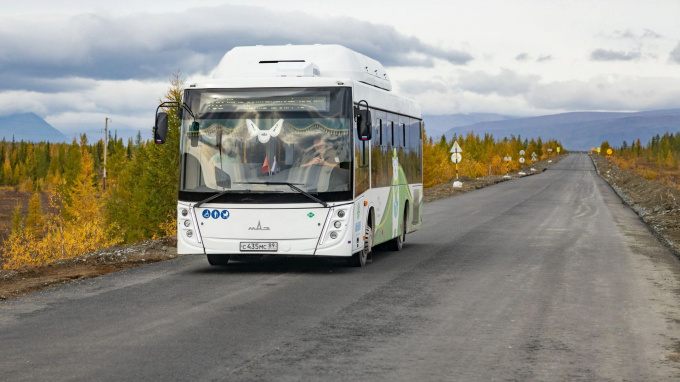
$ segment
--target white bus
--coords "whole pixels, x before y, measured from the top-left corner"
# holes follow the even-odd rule
[[[353,266],[364,266],[371,257],[372,247],[381,244],[399,251],[407,234],[419,229],[422,219],[422,150],[423,128],[419,103],[392,93],[390,80],[379,62],[339,45],[300,45],[239,47],[227,52],[215,70],[212,80],[188,85],[184,92],[182,104],[164,103],[158,107],[177,106],[181,114],[180,170],[178,206],[178,254],[206,254],[210,265],[226,265],[230,258],[262,255],[344,257]],[[156,111],[155,143],[164,143],[167,131],[167,115]]]

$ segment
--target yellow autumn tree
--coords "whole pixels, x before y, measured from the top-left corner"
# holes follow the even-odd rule
[[[43,219],[42,208],[40,198],[40,194],[37,192],[35,192],[29,202],[29,206],[28,215],[25,222],[26,228],[32,236],[37,237],[41,236],[43,231]]]
[[[3,244],[4,269],[12,269],[27,265],[42,264],[57,260],[86,254],[101,248],[121,242],[116,225],[107,225],[102,200],[94,180],[94,165],[92,157],[87,150],[83,150],[80,170],[74,179],[71,187],[57,187],[61,193],[53,193],[50,198],[51,207],[60,212],[40,217],[41,224],[34,224],[35,229],[28,229],[29,225],[24,229],[13,232]],[[64,194],[69,195],[66,199]]]

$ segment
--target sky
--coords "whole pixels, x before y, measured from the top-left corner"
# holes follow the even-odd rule
[[[67,135],[103,128],[105,118],[110,118],[110,129],[139,129],[149,133],[158,101],[168,89],[172,74],[179,71],[187,83],[207,79],[223,55],[234,46],[329,43],[341,44],[382,62],[391,78],[394,91],[420,102],[424,114],[493,113],[517,116],[543,115],[574,111],[632,111],[680,108],[680,1],[676,0],[559,0],[484,0],[356,1],[262,0],[236,1],[120,0],[106,3],[87,0],[0,0],[0,116],[33,111]]]

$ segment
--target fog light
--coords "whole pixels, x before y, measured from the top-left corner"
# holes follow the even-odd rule
[[[334,227],[337,229],[341,228],[342,223],[340,221],[336,221],[335,223],[334,221]]]
[[[185,220],[184,222],[184,226],[187,227],[188,227],[192,224],[191,223],[189,220]]]
[[[192,238],[193,236],[193,232],[192,230],[188,230],[187,232],[186,230],[186,235],[188,238]]]
[[[345,214],[345,210],[339,210],[337,214],[338,216],[338,217],[342,218],[344,217],[346,213]]]
[[[334,231],[330,233],[331,240],[332,239],[336,239],[338,236],[337,232]]]
[[[186,217],[188,214],[188,210],[186,209],[182,209],[181,214]]]

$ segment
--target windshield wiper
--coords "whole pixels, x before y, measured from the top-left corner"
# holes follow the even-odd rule
[[[292,190],[296,191],[305,196],[316,202],[322,204],[326,208],[328,208],[328,204],[324,201],[297,187],[295,185],[303,185],[303,183],[276,182],[233,182],[236,184],[252,184],[275,185],[284,185],[289,186]],[[212,200],[213,198],[208,199]]]
[[[328,204],[324,201],[317,198],[305,191],[295,186],[296,185],[302,185],[303,183],[274,182],[234,182],[234,184],[252,184],[275,185],[286,185],[295,191],[300,193],[314,201],[321,204],[328,209]],[[199,208],[203,204],[209,202],[222,196],[229,193],[233,192],[233,190],[226,190],[205,199],[195,204],[194,204],[193,208]],[[251,190],[246,190],[246,192],[251,192]]]
[[[203,204],[213,200],[233,191],[229,190],[225,190],[206,199],[195,204],[194,204],[193,208],[197,208],[201,206]]]

